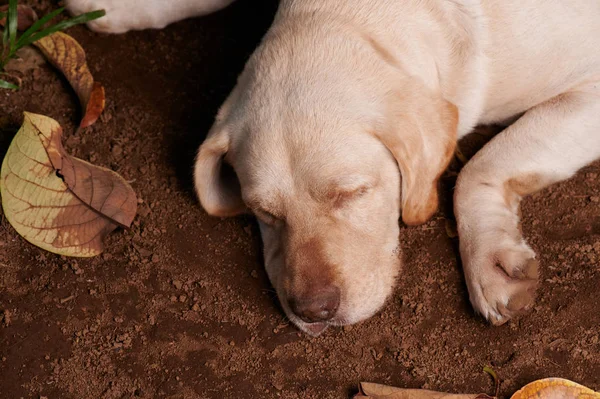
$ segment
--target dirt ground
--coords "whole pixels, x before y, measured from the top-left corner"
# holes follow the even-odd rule
[[[405,266],[394,296],[377,316],[355,326],[329,330],[317,339],[303,335],[285,321],[262,267],[259,235],[252,217],[217,219],[206,216],[191,191],[191,169],[194,152],[206,133],[221,102],[233,86],[243,64],[268,27],[277,2],[242,0],[230,8],[212,16],[178,23],[162,31],[135,32],[120,36],[99,35],[80,27],[68,31],[85,47],[93,75],[106,86],[107,108],[98,124],[78,135],[73,130],[80,117],[73,92],[51,67],[43,66],[26,74],[20,92],[0,91],[0,154],[4,154],[25,110],[52,116],[65,127],[65,147],[70,153],[85,160],[114,169],[131,182],[142,201],[132,229],[113,232],[103,255],[90,259],[63,258],[33,247],[16,234],[3,216],[0,226],[0,398],[344,398],[354,393],[359,380],[456,392],[492,392],[492,383],[481,367],[491,364],[505,380],[501,388],[504,398],[534,379],[560,375],[600,391],[600,208],[600,163],[589,166],[572,179],[523,201],[524,231],[543,264],[538,304],[530,314],[501,327],[490,327],[471,311],[463,279],[456,240],[446,234],[446,219],[452,218],[450,202],[457,164],[443,177],[442,210],[425,226],[400,229]],[[40,15],[57,6],[56,2],[30,1]]]

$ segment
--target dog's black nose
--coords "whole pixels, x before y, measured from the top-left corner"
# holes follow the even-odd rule
[[[334,317],[338,309],[340,301],[340,291],[338,287],[332,286],[311,292],[308,296],[290,298],[289,303],[291,309],[299,318],[308,323],[322,322],[330,320]]]

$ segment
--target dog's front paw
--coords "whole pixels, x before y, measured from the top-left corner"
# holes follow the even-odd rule
[[[160,18],[160,12],[155,12],[157,6],[156,1],[122,0],[65,0],[66,6],[72,15],[78,15],[97,10],[105,10],[106,15],[103,17],[88,23],[89,28],[97,32],[110,33],[123,33],[130,30],[138,30],[150,28],[160,28],[166,25]]]
[[[494,325],[502,325],[514,317],[529,310],[534,303],[538,277],[538,268],[539,264],[535,257],[534,251],[523,241],[519,242],[507,237],[501,238],[501,233],[497,235],[493,234],[486,239],[481,240],[475,245],[461,245],[461,252],[471,301],[475,310],[481,314]]]

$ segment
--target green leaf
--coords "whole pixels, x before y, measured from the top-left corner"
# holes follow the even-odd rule
[[[48,22],[64,11],[66,8],[62,7],[48,14],[41,18],[37,21],[28,29],[21,35],[17,43],[17,47],[19,48],[23,47],[23,42],[29,37],[36,32],[41,28]]]
[[[25,39],[23,43],[20,43],[20,46],[25,46],[30,44],[40,39],[58,31],[64,30],[75,25],[86,23],[92,20],[97,19],[105,15],[105,10],[97,10],[99,11],[94,11],[80,15],[71,19],[60,22],[41,31],[36,33]]]
[[[484,366],[483,371],[491,376],[494,382],[495,386],[495,398],[497,398],[499,394],[500,387],[501,381],[498,375],[494,369],[490,366]]]
[[[13,52],[16,50],[16,38],[18,23],[18,19],[17,0],[9,0],[8,19],[7,17],[6,27],[9,32],[9,41],[10,51]]]
[[[7,89],[18,90],[19,88],[19,87],[13,84],[8,82],[1,79],[0,80],[0,88]]]

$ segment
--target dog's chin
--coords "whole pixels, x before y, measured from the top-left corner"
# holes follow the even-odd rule
[[[296,328],[303,332],[312,337],[317,337],[320,335],[331,326],[339,326],[344,324],[336,320],[332,320],[321,322],[308,323],[302,320],[297,316],[290,312],[286,311],[286,315]]]
[[[308,323],[304,321],[292,312],[286,301],[282,305],[285,314],[290,322],[301,331],[312,337],[317,337],[324,333],[329,327],[341,327],[355,324],[363,321],[373,316],[380,310],[383,305],[384,301],[376,307],[370,308],[365,308],[357,309],[353,312],[348,312],[346,307],[340,310],[332,319],[321,322]]]
[[[308,335],[312,337],[318,337],[330,327],[339,327],[344,326],[350,324],[354,324],[345,319],[336,317],[334,319],[322,322],[308,323],[303,321],[295,315],[291,315],[290,313],[286,313],[291,322],[300,330]]]
[[[305,333],[313,337],[317,337],[323,333],[329,326],[329,324],[325,322],[319,322],[315,323],[294,323],[298,328]]]

